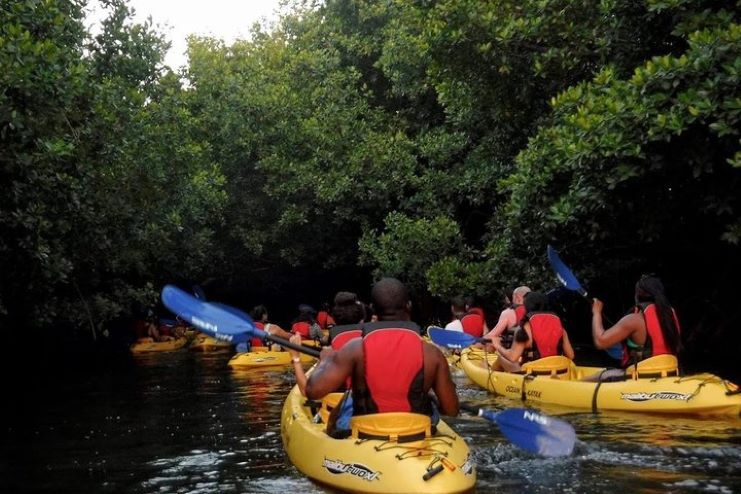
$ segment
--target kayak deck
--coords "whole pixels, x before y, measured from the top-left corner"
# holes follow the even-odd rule
[[[595,412],[611,410],[618,411],[695,415],[729,415],[739,417],[741,413],[741,396],[738,386],[715,375],[707,373],[684,376],[675,376],[628,379],[612,382],[596,382],[580,381],[586,377],[598,375],[604,368],[577,366],[573,365],[564,375],[525,375],[492,370],[481,352],[465,351],[462,356],[461,364],[466,375],[476,384],[496,394],[524,402],[550,404],[591,410]],[[494,360],[494,355],[486,354],[489,363]]]
[[[378,439],[360,439],[353,437],[336,440],[325,433],[325,424],[317,421],[297,387],[294,387],[286,399],[281,416],[281,431],[284,447],[293,464],[304,474],[316,481],[345,491],[364,493],[455,493],[472,491],[476,480],[476,471],[468,446],[448,425],[441,421],[434,435],[406,442]]]

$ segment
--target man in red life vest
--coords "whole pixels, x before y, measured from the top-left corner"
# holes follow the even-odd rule
[[[319,399],[340,387],[348,377],[352,378],[353,415],[390,412],[411,412],[433,416],[433,407],[428,393],[431,389],[437,397],[439,410],[444,415],[456,416],[459,411],[458,399],[446,359],[438,348],[421,340],[419,326],[410,321],[410,304],[407,290],[401,282],[393,278],[384,278],[375,284],[371,293],[372,304],[379,321],[363,324],[363,337],[351,340],[338,351],[326,347],[322,350],[319,363],[309,378],[306,387],[306,396],[310,399]]]

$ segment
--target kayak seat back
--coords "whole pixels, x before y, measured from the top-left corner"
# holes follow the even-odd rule
[[[637,365],[632,365],[626,369],[626,374],[634,379],[644,379],[664,377],[671,377],[679,375],[678,366],[678,361],[676,356],[667,354],[662,354],[644,360],[637,363]]]
[[[361,439],[370,439],[399,442],[400,443],[418,441],[430,437],[432,433],[431,421],[429,416],[414,413],[400,412],[389,412],[357,416],[352,416],[351,423],[352,438]]]
[[[339,392],[335,393],[331,393],[327,395],[322,399],[320,408],[319,413],[322,423],[327,424],[329,416],[331,412],[339,403],[344,393]]]
[[[522,370],[528,375],[542,376],[543,375],[550,376],[557,379],[570,379],[572,372],[573,362],[565,356],[549,356],[534,361],[528,362],[522,365]]]

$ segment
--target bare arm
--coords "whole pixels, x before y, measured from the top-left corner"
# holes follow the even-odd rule
[[[645,327],[643,321],[642,316],[638,314],[630,314],[623,317],[614,325],[606,330],[603,325],[602,314],[603,302],[596,298],[593,299],[592,314],[592,334],[595,347],[599,349],[605,349],[623,341],[632,336],[637,343],[643,343],[645,340]]]
[[[457,416],[459,412],[459,402],[455,385],[452,380],[448,363],[440,350],[432,345],[425,343],[425,367],[428,368],[428,366],[432,368],[432,383],[431,387],[438,400],[439,410],[441,414],[449,416]]]
[[[509,349],[503,347],[501,343],[497,338],[493,340],[492,344],[499,355],[505,358],[511,362],[518,362],[527,347],[528,340],[519,342],[517,336]],[[525,323],[525,327],[519,330],[521,331],[525,331],[529,338],[530,333],[524,328],[529,328],[529,323]]]
[[[570,342],[567,332],[564,329],[563,336],[563,351],[565,356],[571,360],[574,360],[575,356],[575,352]]]
[[[293,334],[284,330],[284,329],[279,326],[275,324],[269,323],[266,327],[265,331],[269,334],[275,336],[288,340],[293,336]]]
[[[338,389],[352,373],[355,365],[355,360],[362,357],[362,340],[358,338],[349,342],[340,351],[335,351],[328,347],[323,348],[320,355],[320,361],[309,377],[306,386],[306,396],[310,399],[320,399],[326,395]]]

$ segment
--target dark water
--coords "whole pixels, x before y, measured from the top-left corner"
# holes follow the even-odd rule
[[[282,450],[279,424],[282,401],[294,382],[291,371],[232,372],[226,365],[229,355],[194,354],[184,351],[138,358],[92,379],[52,374],[41,379],[39,391],[15,394],[12,402],[6,402],[0,461],[0,492],[97,493],[277,493],[330,491],[307,480],[290,464]],[[546,413],[557,414],[573,424],[580,440],[573,456],[564,459],[540,459],[520,451],[507,442],[492,424],[476,419],[459,418],[449,421],[470,442],[478,467],[477,493],[522,493],[570,492],[575,493],[645,493],[664,492],[741,493],[741,421],[737,419],[699,419],[623,414],[596,415],[559,409],[545,409]],[[492,396],[468,383],[464,375],[456,376],[462,398],[497,409],[518,404]]]

